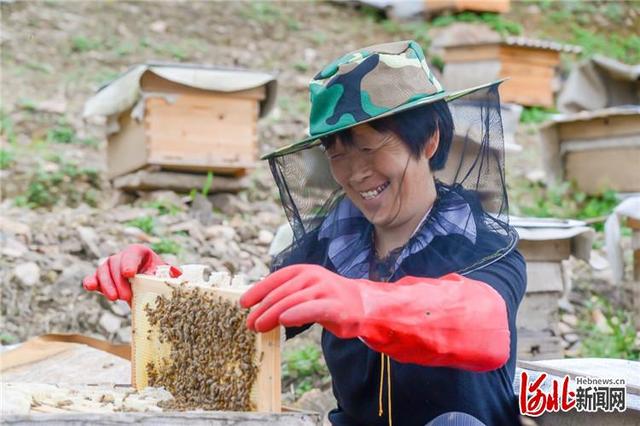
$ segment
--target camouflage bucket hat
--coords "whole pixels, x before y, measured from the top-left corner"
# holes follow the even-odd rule
[[[268,159],[293,153],[320,144],[320,138],[345,129],[422,105],[442,100],[450,101],[497,83],[497,81],[466,89],[450,92],[445,90],[430,70],[422,49],[415,41],[410,40],[375,45],[346,54],[323,68],[312,80],[309,85],[311,108],[309,123],[309,136],[301,141],[285,146],[263,156],[262,159]]]

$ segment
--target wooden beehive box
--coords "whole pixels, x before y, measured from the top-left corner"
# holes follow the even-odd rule
[[[554,103],[554,83],[556,67],[560,64],[560,51],[573,51],[573,48],[545,41],[509,37],[502,41],[494,42],[454,45],[446,46],[444,54],[445,67],[443,74],[443,84],[450,91],[474,86],[489,81],[505,78],[510,78],[500,86],[501,102],[511,102],[527,106],[553,107]]]
[[[510,7],[510,0],[424,0],[425,10],[429,13],[437,12],[446,10],[461,11],[491,12],[500,13],[505,13],[509,11]]]
[[[553,181],[563,180],[574,181],[580,190],[592,194],[597,194],[609,189],[619,192],[640,192],[640,105],[630,107],[617,107],[562,116],[545,125],[542,131],[544,145],[545,165],[549,179]]]
[[[533,219],[513,221],[520,236],[518,248],[525,258],[527,265],[527,290],[519,309],[516,323],[518,330],[518,359],[550,359],[564,356],[558,326],[559,319],[558,312],[560,299],[567,296],[570,286],[567,275],[564,271],[563,261],[568,260],[572,254],[582,257],[588,257],[591,241],[592,230],[583,226],[582,222],[554,219]],[[517,226],[521,224],[530,226],[526,228]]]
[[[242,175],[255,166],[258,157],[257,134],[256,128],[258,118],[264,116],[273,105],[277,83],[271,75],[243,70],[229,70],[191,64],[144,64],[133,68],[103,88],[85,104],[84,116],[100,115],[108,117],[107,174],[110,179],[131,173],[143,168],[148,168],[194,172],[212,172],[225,175]]]
[[[132,281],[133,296],[132,307],[132,386],[138,390],[143,389],[148,385],[149,378],[146,367],[149,362],[158,365],[169,357],[171,348],[168,343],[161,343],[159,339],[159,331],[150,325],[145,306],[155,306],[158,296],[171,296],[173,289],[177,286],[181,286],[189,291],[197,288],[210,294],[216,295],[235,303],[248,287],[206,287],[185,285],[180,279],[170,279],[138,274]],[[267,333],[255,333],[255,357],[254,361],[258,367],[257,377],[250,393],[252,411],[269,412],[281,412],[280,330],[277,328]],[[213,350],[224,351],[226,347],[221,347],[220,342],[211,342]]]

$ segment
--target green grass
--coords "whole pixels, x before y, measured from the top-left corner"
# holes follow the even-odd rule
[[[59,204],[76,207],[81,201],[95,207],[97,203],[97,192],[100,188],[100,181],[98,171],[92,168],[83,168],[74,163],[64,161],[58,157],[54,159],[60,165],[56,171],[47,171],[39,170],[31,176],[24,193],[14,199],[15,205],[33,208],[50,208]]]
[[[640,348],[636,343],[636,329],[633,324],[631,313],[618,309],[614,309],[608,300],[594,296],[586,303],[589,314],[598,308],[604,316],[606,323],[605,327],[596,325],[590,317],[578,322],[578,329],[584,337],[582,341],[581,356],[592,357],[615,358],[633,360],[640,360]]]
[[[499,14],[491,13],[485,13],[461,12],[463,13],[441,15],[432,20],[431,25],[436,27],[447,26],[457,22],[484,23],[492,29],[502,35],[518,35],[522,34],[523,30],[522,26],[518,23],[506,19]]]
[[[10,166],[15,162],[14,153],[11,151],[3,148],[1,149],[0,150],[0,169],[3,170],[10,168]]]
[[[284,354],[283,359],[282,371],[284,386],[285,389],[293,383],[296,398],[321,384],[325,383],[329,375],[326,365],[323,360],[321,351],[316,345],[310,344],[298,349]]]
[[[619,202],[614,191],[608,190],[596,195],[589,195],[578,190],[574,184],[566,182],[553,186],[547,186],[540,183],[526,182],[510,189],[510,205],[512,214],[535,217],[548,217],[582,219],[600,218],[609,215]],[[593,224],[597,230],[602,230],[602,223]]]
[[[153,217],[148,216],[144,217],[140,217],[127,222],[128,225],[133,226],[138,228],[147,234],[150,235],[154,234],[155,230],[155,221]]]
[[[174,204],[169,202],[158,200],[160,201],[154,201],[144,205],[149,208],[153,208],[157,210],[159,215],[175,215],[179,213],[182,209]]]
[[[554,109],[543,108],[539,107],[524,107],[522,113],[520,117],[520,122],[523,123],[534,124],[538,124],[547,121],[554,114],[558,111]]]
[[[628,64],[636,64],[640,62],[640,36],[636,34],[627,36],[622,36],[613,32],[605,34],[595,32],[577,25],[573,24],[571,28],[572,36],[571,42],[582,47],[581,57],[590,57],[596,54],[602,54]]]
[[[180,245],[176,242],[170,239],[163,238],[158,242],[151,244],[151,249],[155,252],[159,254],[171,254],[178,255],[182,249]]]
[[[82,53],[94,50],[98,50],[103,47],[103,43],[99,40],[92,38],[80,35],[72,37],[70,43],[72,52]]]
[[[16,134],[14,130],[13,120],[11,119],[10,115],[5,112],[4,109],[0,109],[0,134],[5,137],[7,141],[11,144],[15,144],[16,140]]]

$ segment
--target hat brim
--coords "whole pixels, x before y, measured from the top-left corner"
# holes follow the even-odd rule
[[[314,135],[289,145],[282,147],[262,156],[260,160],[267,160],[272,158],[290,154],[319,145],[321,138],[341,131],[350,128],[411,109],[427,104],[442,100],[449,102],[461,97],[502,82],[508,79],[505,78],[481,85],[469,88],[451,92],[444,92],[428,97],[418,99],[399,106],[379,115],[360,121],[343,126],[320,134]]]

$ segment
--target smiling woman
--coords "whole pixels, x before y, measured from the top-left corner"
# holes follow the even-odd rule
[[[430,71],[419,45],[410,41],[371,46],[345,55],[323,68],[311,83],[310,137],[266,155],[294,232],[294,242],[272,260],[273,273],[248,292],[241,302],[245,307],[256,306],[248,318],[249,327],[262,332],[284,324],[290,338],[316,322],[324,327],[322,349],[332,378],[338,406],[328,416],[333,425],[381,424],[424,425],[444,412],[466,412],[485,424],[517,424],[517,408],[511,384],[514,375],[516,342],[515,317],[526,286],[523,257],[514,249],[518,237],[508,223],[498,82],[453,93],[445,91]]]

